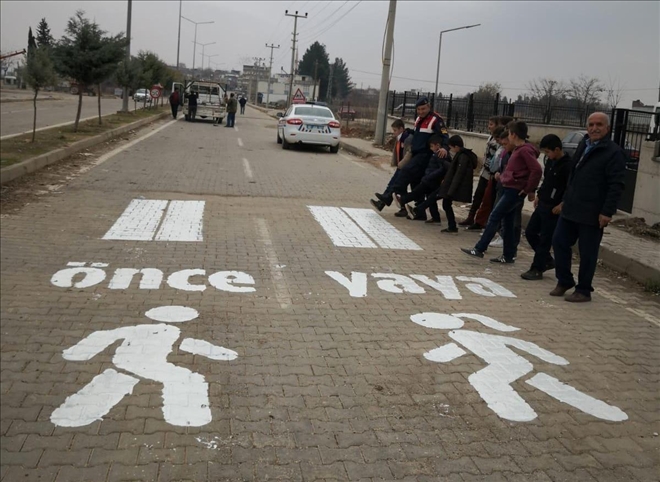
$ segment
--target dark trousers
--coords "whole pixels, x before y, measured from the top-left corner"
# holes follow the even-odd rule
[[[484,178],[485,177],[480,176],[473,198],[473,202],[470,209],[468,217],[469,220],[474,220],[476,213],[480,206],[482,202],[485,191],[489,180]]]
[[[503,254],[505,258],[510,259],[515,257],[517,248],[514,225],[516,217],[520,215],[524,204],[525,197],[519,194],[519,190],[514,188],[503,188],[501,196],[492,211],[490,215],[482,237],[475,246],[478,251],[485,252],[501,225],[505,228],[502,234],[503,242]]]
[[[392,192],[391,189],[393,185],[395,185],[400,175],[400,171],[398,168],[393,174],[386,188],[385,192]]]
[[[245,105],[241,105],[240,108],[240,112],[242,116],[245,112]]]
[[[178,108],[179,107],[178,104],[171,104],[171,109],[173,118],[175,119],[177,118]]]
[[[400,173],[395,182],[390,185],[383,195],[389,199],[394,192],[402,196],[406,194],[408,185],[417,186],[420,182],[428,165],[431,155],[425,152],[414,155],[412,158],[403,168],[399,169]],[[391,201],[386,204],[390,205]]]
[[[578,223],[560,217],[555,230],[552,243],[555,256],[555,271],[559,286],[570,287],[575,285],[574,275],[571,271],[572,257],[572,246],[578,241],[580,261],[576,291],[587,296],[593,291],[592,282],[596,269],[600,244],[604,232],[600,227]]]
[[[452,205],[454,201],[450,198],[445,197],[442,203],[442,207],[446,214],[449,229],[457,229],[457,226],[455,216]]]
[[[517,257],[517,249],[520,243],[521,238],[522,234],[522,205],[516,213],[513,226],[513,232],[515,249],[514,253],[514,257]],[[493,197],[494,197],[493,206],[498,202],[501,197],[504,188],[498,183],[496,183],[494,189],[495,193]],[[499,228],[500,236],[504,239],[506,227],[502,221]],[[474,222],[477,222],[476,218]]]
[[[197,106],[196,105],[192,106],[189,105],[188,112],[189,110],[189,119],[190,121],[194,121],[196,116],[197,108]]]
[[[535,253],[534,259],[531,268],[540,271],[544,271],[546,266],[554,262],[553,258],[550,253],[554,233],[559,216],[552,213],[552,206],[539,203],[532,215],[526,227],[525,234],[527,240]]]
[[[227,113],[227,119],[226,126],[229,127],[233,127],[235,124],[235,117],[236,113],[234,112],[229,112],[231,113]]]
[[[425,200],[420,203],[415,207],[415,211],[420,213],[424,213],[426,209],[429,209],[432,219],[440,221],[441,220],[440,213],[438,207],[437,202],[439,198],[440,186],[428,194],[426,196]]]

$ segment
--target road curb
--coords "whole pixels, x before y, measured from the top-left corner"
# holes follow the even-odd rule
[[[366,158],[373,157],[373,154],[358,147],[349,144],[343,141],[340,141],[340,147],[346,151],[362,158]],[[386,155],[388,151],[383,151],[384,155]]]
[[[0,185],[3,185],[14,180],[48,166],[96,145],[119,136],[129,131],[151,123],[171,115],[170,111],[169,111],[116,128],[93,137],[79,141],[67,147],[55,150],[4,168],[0,169]]]

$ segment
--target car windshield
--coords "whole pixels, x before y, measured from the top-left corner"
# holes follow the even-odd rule
[[[143,94],[147,93],[147,90],[145,89],[139,89],[138,88],[137,93],[142,94]]]
[[[311,116],[327,118],[334,118],[333,114],[329,109],[321,107],[316,107],[307,106],[303,107],[296,107],[294,111],[294,115],[307,116]]]

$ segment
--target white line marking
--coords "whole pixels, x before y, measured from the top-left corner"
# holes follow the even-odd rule
[[[268,261],[275,290],[275,295],[282,309],[288,308],[292,303],[290,292],[283,272],[278,267],[280,263],[272,244],[272,240],[266,220],[262,218],[258,218],[255,220],[260,238]]]
[[[128,240],[151,241],[157,229],[164,211],[167,205],[168,201],[164,200],[147,200],[135,199],[131,201],[126,209],[119,218],[102,239],[109,240]]]
[[[245,173],[247,178],[251,180],[253,179],[253,173],[250,166],[249,161],[245,158],[242,159]]]
[[[239,131],[238,127],[234,126],[233,128],[237,133]]]
[[[388,222],[382,218],[379,214],[370,209],[342,208],[361,228],[383,248],[390,249],[413,250],[421,250],[423,249],[407,237]]]
[[[244,146],[243,142],[241,138],[237,138],[237,140],[239,147],[243,147]]]
[[[168,209],[161,226],[154,239],[157,241],[203,241],[202,229],[203,227],[203,217],[205,201],[171,201]]]
[[[316,220],[325,231],[332,241],[335,246],[342,247],[365,248],[378,248],[364,233],[340,208],[323,206],[308,206],[308,208]]]

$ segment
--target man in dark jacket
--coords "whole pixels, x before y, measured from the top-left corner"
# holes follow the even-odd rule
[[[553,239],[553,247],[555,255],[555,268],[558,285],[549,295],[562,296],[575,285],[575,292],[564,297],[567,302],[587,302],[591,300],[592,282],[596,270],[599,248],[604,229],[609,223],[616,212],[617,206],[625,186],[626,155],[623,150],[610,139],[609,117],[601,112],[596,112],[588,118],[587,128],[588,134],[578,147],[574,155],[567,187],[560,208],[561,212]],[[578,241],[580,260],[577,287],[571,270],[572,246]]]
[[[187,95],[188,101],[188,119],[194,123],[197,110],[197,104],[198,94],[196,91],[192,91]]]
[[[541,150],[546,156],[546,162],[544,171],[543,182],[537,193],[534,203],[535,210],[528,223],[525,233],[527,239],[535,254],[531,267],[527,272],[521,274],[522,278],[528,280],[538,280],[543,279],[543,272],[554,269],[554,260],[550,253],[554,233],[561,209],[560,204],[564,194],[570,173],[571,165],[571,157],[563,152],[561,139],[552,133],[542,138],[540,145]]]
[[[245,107],[247,103],[247,99],[244,99],[246,98],[242,96],[239,100],[240,108],[240,112],[242,116],[245,112]]]
[[[442,146],[438,154],[439,158],[446,158],[448,154],[448,132],[443,119],[436,113],[432,111],[428,98],[424,97],[416,103],[418,118],[417,116],[411,147],[412,156],[409,162],[401,169],[401,173],[395,184],[390,189],[377,198],[387,206],[391,205],[394,193],[406,194],[408,185],[415,187],[421,181],[433,153],[430,148],[429,141],[433,135],[440,135],[442,139]]]
[[[176,119],[180,102],[180,96],[178,86],[171,94],[169,97],[169,100],[171,108],[173,118]]]
[[[543,173],[537,159],[539,153],[533,145],[526,142],[528,130],[527,126],[524,122],[516,121],[508,124],[509,140],[515,148],[500,179],[503,188],[501,196],[490,215],[482,237],[472,249],[461,248],[462,251],[471,256],[482,258],[490,243],[502,223],[503,228],[503,255],[490,260],[494,263],[511,264],[515,262],[515,255],[517,247],[514,225],[515,220],[523,206],[526,195],[532,202],[535,197],[535,191]]]
[[[231,93],[229,98],[227,101],[227,121],[225,127],[233,128],[235,124],[235,117],[237,110],[237,101],[235,97],[234,98],[234,93]]]
[[[401,174],[401,170],[411,157],[411,144],[413,131],[406,128],[404,123],[401,119],[397,119],[391,124],[392,134],[394,138],[394,143],[390,165],[396,168],[384,192],[384,193],[391,192],[391,188],[396,184],[397,180]],[[370,199],[371,205],[381,212],[387,204],[380,199],[385,197],[385,194],[374,193],[378,200]],[[406,210],[402,209],[403,213],[405,216]]]
[[[440,231],[447,233],[457,233],[458,230],[452,205],[453,201],[470,203],[472,199],[473,172],[478,164],[477,156],[469,149],[465,149],[463,140],[460,136],[456,135],[449,139],[450,152],[454,155],[448,171],[442,183],[438,196],[443,199],[442,207],[446,214],[448,223],[448,227]]]

